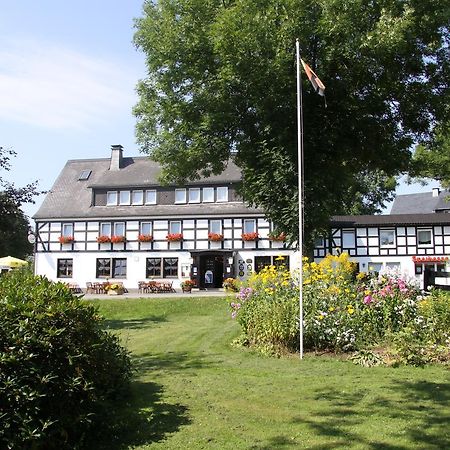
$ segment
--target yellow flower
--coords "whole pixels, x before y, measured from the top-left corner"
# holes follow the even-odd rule
[[[332,312],[336,309],[333,307],[329,307],[329,311]]]

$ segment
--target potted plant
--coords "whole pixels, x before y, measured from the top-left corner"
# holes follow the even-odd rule
[[[271,232],[269,232],[268,236],[269,240],[279,242],[283,242],[286,240],[286,236],[284,232],[280,232],[280,233],[273,231]]]
[[[223,235],[218,233],[208,233],[208,240],[211,241],[215,242],[222,241],[223,239]]]
[[[259,234],[256,232],[252,232],[248,233],[243,233],[241,236],[243,241],[255,241],[259,238]]]
[[[111,242],[114,243],[121,243],[126,241],[125,236],[121,235],[113,235],[111,238]]]
[[[118,283],[106,283],[104,287],[106,293],[110,295],[122,295],[124,292],[124,288],[122,284]]]
[[[194,280],[186,280],[181,283],[182,292],[191,292],[192,288],[195,287],[196,283]]]
[[[109,236],[105,235],[101,235],[97,237],[97,242],[100,243],[107,243],[111,242],[111,238]]]
[[[153,240],[153,236],[149,234],[140,234],[138,237],[138,241],[141,242],[152,242]]]
[[[226,278],[223,282],[223,288],[224,288],[226,292],[237,292],[239,291],[238,282],[236,279],[229,277],[230,278]]]
[[[68,244],[74,242],[74,237],[72,236],[66,236],[60,235],[58,239],[61,244]]]
[[[181,233],[169,233],[166,237],[167,241],[171,242],[175,242],[183,240],[183,234]]]

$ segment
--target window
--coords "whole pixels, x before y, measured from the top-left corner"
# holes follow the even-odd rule
[[[98,258],[96,268],[96,278],[126,278],[126,268],[127,264],[126,262],[126,258]]]
[[[418,243],[419,246],[431,246],[432,244],[432,233],[431,229],[422,229],[417,231],[417,235]]]
[[[200,188],[190,188],[189,191],[189,203],[199,203],[200,201]]]
[[[316,238],[314,242],[314,246],[317,248],[318,247],[324,247],[324,239],[323,237],[319,237],[317,238]]]
[[[120,191],[119,198],[119,204],[122,205],[129,205],[130,203],[130,191]]]
[[[117,236],[124,236],[125,234],[125,223],[123,222],[118,222],[114,223],[114,235]]]
[[[382,267],[382,263],[374,262],[369,262],[368,265],[369,272],[374,273],[378,273],[380,272]]]
[[[78,179],[79,180],[83,181],[84,180],[88,180],[90,176],[91,172],[91,170],[83,170],[80,175]]]
[[[391,229],[388,229],[384,230],[380,230],[380,246],[383,247],[391,247],[395,246],[395,230]]]
[[[164,271],[163,274],[164,278],[177,277],[178,275],[178,258],[164,258],[163,261],[163,267]]]
[[[395,269],[399,270],[400,268],[400,262],[387,262],[386,265],[386,269]]]
[[[342,233],[342,247],[345,248],[354,248],[355,246],[355,238],[354,231],[352,230],[343,230]]]
[[[146,258],[146,278],[162,278],[160,277],[169,278],[173,278],[178,276],[178,258]]]
[[[148,204],[155,204],[157,203],[157,199],[156,190],[147,190],[146,193],[145,202],[146,206]]]
[[[100,226],[100,235],[105,236],[111,236],[111,223],[101,223]]]
[[[171,221],[169,224],[169,233],[172,234],[176,234],[181,233],[181,221]]]
[[[222,232],[222,224],[221,220],[211,220],[209,224],[209,231],[210,233],[221,234]]]
[[[276,266],[284,266],[289,269],[289,255],[280,255],[278,256],[255,256],[255,269],[256,273],[260,272],[263,268],[271,265]]]
[[[161,265],[162,259],[160,258],[147,258],[146,261],[146,278],[157,277],[161,277]]]
[[[60,278],[71,278],[73,275],[73,259],[58,259],[57,262],[57,277]]]
[[[217,190],[217,202],[228,202],[228,187],[218,187]]]
[[[214,202],[214,188],[209,187],[207,188],[203,188],[203,202]]]
[[[186,203],[186,189],[175,189],[175,203]]]
[[[145,235],[151,235],[152,233],[152,222],[142,222],[140,226],[140,234]]]
[[[117,192],[115,191],[108,191],[107,194],[107,206],[112,206],[117,205]]]
[[[66,223],[62,225],[62,236],[68,237],[72,237],[73,235],[73,224],[70,224]]]
[[[135,205],[142,205],[143,203],[143,191],[141,190],[134,190],[136,191],[132,191],[132,204]]]
[[[252,233],[256,232],[256,221],[253,219],[245,219],[244,221],[243,232],[246,233]]]

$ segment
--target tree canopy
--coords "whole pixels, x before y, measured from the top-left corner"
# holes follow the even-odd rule
[[[29,224],[28,220],[20,208],[21,204],[33,202],[34,196],[40,194],[37,190],[37,182],[31,183],[24,187],[19,188],[0,177],[0,256],[4,256],[11,255],[16,257],[23,258],[32,253],[33,248],[27,239]],[[0,170],[9,171],[11,166],[10,159],[17,154],[13,150],[0,147]]]
[[[222,171],[231,156],[243,170],[242,194],[247,202],[262,207],[270,219],[295,240],[298,220],[295,39],[299,38],[302,57],[318,75],[326,87],[327,108],[303,75],[305,232],[323,228],[333,214],[378,212],[392,196],[396,176],[408,169],[413,142],[433,142],[433,126],[444,120],[448,99],[449,65],[448,2],[443,0],[318,0],[159,0],[145,2],[142,17],[136,20],[135,44],[145,53],[148,75],[138,85],[139,101],[134,110],[137,120],[137,138],[142,150],[163,165],[165,182],[178,182]]]

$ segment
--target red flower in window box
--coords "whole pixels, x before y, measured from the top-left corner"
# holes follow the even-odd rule
[[[115,235],[111,237],[111,242],[114,243],[121,243],[126,241],[125,236],[121,235]]]
[[[167,240],[171,242],[182,241],[183,239],[183,234],[181,233],[169,233],[166,237]]]
[[[224,237],[223,236],[222,234],[216,233],[208,233],[208,240],[210,241],[219,242],[217,241],[222,241]]]
[[[153,241],[153,236],[149,234],[140,234],[138,237],[138,241],[143,242],[149,242]]]
[[[259,238],[259,234],[256,232],[253,232],[249,233],[243,233],[241,236],[243,241],[255,241]]]
[[[74,242],[74,237],[72,236],[66,236],[60,235],[58,239],[61,244],[68,244]]]
[[[286,240],[286,236],[284,232],[279,233],[271,232],[268,235],[269,240],[279,242],[283,242]]]
[[[110,237],[105,235],[102,235],[97,237],[97,242],[100,243],[107,243],[111,242],[111,238]]]

